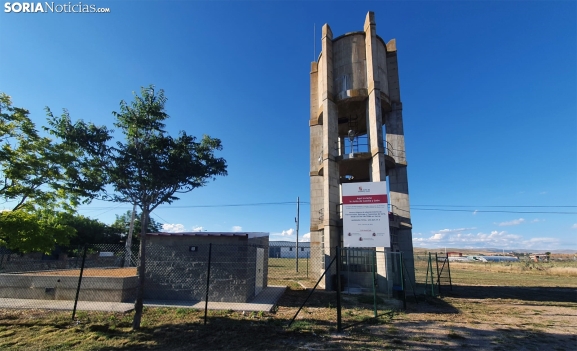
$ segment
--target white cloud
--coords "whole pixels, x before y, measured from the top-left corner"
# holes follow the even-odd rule
[[[413,238],[414,244],[423,247],[511,247],[519,243],[522,238],[520,235],[507,233],[506,231],[493,231],[490,233],[484,233],[482,232],[476,233],[467,232],[476,228],[461,228],[459,229],[446,229],[435,232],[433,232],[433,235],[427,238],[419,237]]]
[[[447,236],[451,236],[454,234],[472,230],[477,229],[474,227],[470,227],[472,228],[462,228],[448,229],[448,228],[435,231],[432,232],[433,235],[427,239],[423,239],[423,240],[427,240],[432,242],[441,240]]]
[[[232,229],[233,232],[240,232],[242,231],[242,227],[240,226],[233,226]]]
[[[518,225],[524,222],[526,220],[522,218],[518,218],[520,219],[517,219],[509,221],[498,223],[499,226],[511,226]],[[497,224],[496,222],[495,224]]]
[[[535,238],[530,238],[532,239],[522,241],[523,248],[540,250],[555,249],[560,247],[560,240],[556,238],[540,237]]]
[[[577,223],[573,224],[571,228],[573,229],[577,229]]]
[[[310,242],[310,233],[307,233],[303,235],[301,239],[302,242]]]
[[[536,218],[538,219],[534,219],[530,222],[532,223],[545,222],[545,219],[540,219]]]
[[[474,249],[479,248],[530,249],[540,251],[557,249],[563,245],[562,239],[551,237],[524,237],[523,235],[496,230],[489,232],[478,232],[472,231],[477,228],[461,228],[457,229],[444,229],[431,232],[431,236],[422,235],[417,232],[413,237],[413,244],[415,247],[432,248],[463,248]],[[577,222],[571,227],[577,230]]]
[[[472,227],[470,228],[465,228],[447,229],[443,229],[435,232],[442,233],[456,233],[473,230],[477,228],[476,227]],[[434,231],[433,233],[435,233]]]
[[[547,191],[543,191],[538,194],[543,195],[544,195],[548,193]]]
[[[446,234],[441,233],[437,233],[435,234],[429,238],[429,240],[436,241],[440,240],[444,238]]]
[[[162,227],[163,231],[171,233],[185,232],[185,228],[183,224],[175,224],[165,223],[167,224],[162,224]]]
[[[192,232],[199,232],[204,231],[204,228],[201,226],[196,226],[192,228]]]
[[[476,215],[478,212],[478,210],[476,210],[471,214]]]
[[[280,233],[272,233],[271,236],[284,236],[282,237],[288,236],[288,237],[292,236],[295,232],[296,231],[292,228],[291,228],[287,230],[284,230]]]

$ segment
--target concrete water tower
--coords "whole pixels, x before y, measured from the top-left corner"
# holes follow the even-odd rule
[[[341,184],[349,182],[374,182],[387,181],[389,189],[391,247],[386,250],[403,252],[409,280],[414,282],[413,248],[404,135],[398,71],[396,42],[393,38],[387,43],[376,34],[375,14],[370,11],[366,17],[363,31],[353,32],[334,38],[329,25],[325,24],[322,29],[322,50],[317,61],[311,63],[310,98],[310,127],[311,259],[319,263],[318,277],[329,263],[329,257],[335,257],[335,247],[342,244]],[[323,281],[326,288],[331,288],[330,273]],[[387,272],[379,272],[382,278]]]

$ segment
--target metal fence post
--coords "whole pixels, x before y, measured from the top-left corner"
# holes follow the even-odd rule
[[[78,299],[79,299],[79,293],[80,291],[83,274],[83,273],[87,251],[87,245],[85,245],[84,248],[81,266],[78,283],[73,309],[72,320],[74,320],[76,312]]]
[[[337,284],[336,290],[337,292],[337,331],[338,333],[342,332],[342,328],[341,307],[341,276],[340,278],[341,270],[341,254],[340,250],[341,250],[339,246],[337,246],[336,249],[336,264],[337,264],[336,268],[337,280],[336,278]]]
[[[374,304],[374,316],[376,319],[377,315],[377,305],[376,286],[375,282],[376,278],[375,271],[375,261],[376,249],[373,256],[372,254],[371,257],[371,261],[372,281],[373,292]]]
[[[210,278],[211,258],[212,245],[210,242],[209,244],[208,260],[207,269],[206,292],[205,299],[205,306],[204,321],[204,325],[208,324],[207,323],[208,300],[209,294]]]
[[[403,259],[402,254],[404,253],[400,252],[399,255],[399,259],[400,263],[399,263],[401,278],[401,282],[403,303],[403,307],[406,311],[406,293],[405,288],[406,290],[405,283],[405,277],[403,273],[404,267]]]
[[[435,253],[435,262],[437,274],[437,292],[440,297],[441,295],[441,291],[440,278],[440,274],[438,262],[438,255],[439,254]]]
[[[348,282],[352,281],[350,279],[350,268],[351,264],[350,257],[350,248],[345,248],[346,252],[346,256],[347,272],[347,294],[350,294],[350,285],[352,285]]]

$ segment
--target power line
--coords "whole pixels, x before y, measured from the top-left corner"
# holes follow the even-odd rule
[[[96,215],[93,216],[97,217],[103,214],[118,208],[122,206],[123,205],[119,205],[115,207],[105,207],[101,209],[107,209],[103,212],[99,213]]]
[[[460,212],[489,213],[507,213],[530,214],[555,214],[572,215],[577,214],[577,212],[557,211],[526,211],[504,210],[477,210],[477,208],[577,208],[575,205],[476,205],[411,205],[411,210],[418,211]],[[250,203],[225,204],[205,205],[161,206],[157,207],[160,209],[169,207],[172,209],[199,208],[212,208],[235,207],[251,207],[278,205],[295,205],[297,201],[285,201],[283,202],[272,202]],[[122,205],[114,207],[94,207],[80,210],[106,210],[104,213],[122,206]],[[302,201],[299,203],[305,205],[310,205],[310,202]],[[461,208],[475,208],[473,211]],[[430,208],[419,208],[421,207],[432,207]],[[396,205],[391,206],[398,208]]]
[[[518,211],[496,210],[474,210],[474,211],[462,209],[445,209],[423,208],[411,208],[411,210],[433,211],[450,212],[458,212],[481,213],[506,213],[529,214],[577,214],[577,212],[561,212],[555,211],[556,212],[549,211],[551,212],[541,211]]]
[[[295,201],[288,201],[286,202],[278,202],[256,203],[234,204],[207,205],[196,205],[174,206],[169,206],[172,208],[199,208],[222,207],[238,207],[257,206],[280,205],[294,205],[298,203]],[[300,202],[301,204],[305,203],[307,204],[311,204],[308,202]]]
[[[153,212],[150,213],[157,217],[161,220],[165,222],[166,223],[170,223],[155,213]]]
[[[477,208],[577,208],[577,205],[483,205],[479,206],[471,205],[411,205],[411,207],[453,207],[460,208],[458,207]]]

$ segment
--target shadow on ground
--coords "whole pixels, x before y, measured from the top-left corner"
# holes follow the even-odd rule
[[[447,287],[441,291],[442,295],[457,298],[492,299],[514,299],[526,301],[545,302],[554,302],[573,303],[577,302],[577,289],[564,287],[522,287],[500,286],[479,286],[453,285],[452,290]]]
[[[524,349],[529,346],[533,349],[546,348],[551,345],[560,346],[554,349],[566,349],[577,342],[575,335],[560,334],[534,330],[526,330],[509,327],[505,327],[487,331],[479,331],[473,326],[454,326],[448,329],[434,321],[423,322],[418,327],[417,332],[413,332],[414,322],[399,322],[383,325],[364,325],[348,329],[342,333],[326,332],[326,322],[318,321],[310,321],[308,326],[301,328],[287,329],[273,321],[249,321],[227,320],[223,318],[212,318],[207,326],[198,323],[161,325],[154,328],[144,328],[130,336],[136,344],[117,347],[104,347],[99,350],[189,350],[193,349],[208,350],[292,350],[300,349],[317,350],[380,350],[384,349],[419,350],[456,350],[464,348],[472,348],[484,350],[501,350]],[[104,338],[112,339],[118,336],[113,332],[102,329],[99,334]]]

